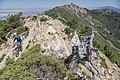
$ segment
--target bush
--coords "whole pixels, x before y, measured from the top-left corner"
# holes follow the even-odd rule
[[[92,78],[84,71],[81,73],[88,78],[90,80],[92,80]]]
[[[47,21],[49,19],[42,17],[40,19],[41,23],[43,21]]]
[[[11,59],[9,56],[6,60],[6,65],[13,64],[14,63],[14,59]]]
[[[4,41],[0,39],[0,46]]]
[[[64,78],[64,77],[68,76],[68,79],[71,80],[75,79],[72,73],[68,72],[68,71],[62,61],[57,60],[54,58],[50,56],[44,56],[38,53],[42,52],[41,51],[40,45],[39,44],[31,48],[20,57],[22,58],[20,58],[15,62],[14,62],[11,64],[6,66],[1,70],[0,71],[0,79],[5,80],[3,79],[18,80],[37,80],[37,78],[41,78],[39,79],[45,78],[55,80],[63,80]]]
[[[32,20],[36,20],[37,18],[37,16],[33,16]]]
[[[106,63],[105,60],[106,59],[101,58],[101,63],[100,61],[101,64],[105,69],[108,68]]]
[[[17,33],[20,34],[26,31],[25,29],[26,28],[22,26],[18,28]]]
[[[69,34],[74,32],[75,31],[71,28],[66,28],[65,30],[66,34],[71,35]]]
[[[3,54],[1,58],[0,57],[0,62],[3,60],[6,55],[7,54]]]
[[[6,41],[5,37],[8,33],[9,32],[14,29],[18,28],[20,25],[20,15],[18,14],[14,15],[12,15],[6,20],[0,21],[0,44],[1,44]]]

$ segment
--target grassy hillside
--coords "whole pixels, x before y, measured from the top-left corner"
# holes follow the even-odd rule
[[[68,26],[70,27],[66,28],[66,32],[69,36],[69,34],[75,32],[73,31],[78,31],[76,32],[80,35],[85,35],[83,36],[88,35],[92,34],[91,33],[91,28],[89,26],[89,24],[88,24],[78,17],[74,11],[65,7],[57,7],[53,9],[45,12],[44,14],[45,14],[55,19],[58,19],[59,20]]]
[[[119,51],[118,51],[111,46],[109,45],[111,44],[109,44],[103,39],[98,35],[96,33],[95,36],[93,43],[94,47],[96,47],[104,53],[113,63],[116,63],[120,68],[120,55]]]
[[[75,78],[72,73],[69,72],[66,68],[62,61],[57,60],[50,56],[44,56],[40,54],[41,52],[41,50],[40,45],[37,45],[33,47],[23,54],[22,57],[15,62],[9,59],[8,59],[6,64],[8,64],[1,70],[0,71],[0,80],[36,80],[46,78],[44,79],[57,80],[62,80],[65,78],[63,77],[68,77],[68,80],[73,80],[73,79],[75,80]]]
[[[120,42],[117,40],[120,40],[120,35],[119,37],[120,31],[120,14],[116,12],[114,12],[110,10],[91,10],[93,11],[88,11],[89,14],[93,16],[92,17],[96,19],[102,23],[102,27],[98,26],[100,27],[98,28],[97,29],[102,36],[107,40],[110,40],[116,47],[120,49]]]

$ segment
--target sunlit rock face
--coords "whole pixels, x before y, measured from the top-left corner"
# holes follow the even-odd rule
[[[61,23],[61,22],[57,20],[53,20],[53,19],[47,16],[43,15],[44,16],[38,16],[36,20],[37,21],[31,21],[31,19],[30,18],[32,17],[26,19],[26,21],[25,26],[29,26],[28,27],[30,30],[29,36],[30,38],[28,39],[32,40],[35,39],[37,40],[36,43],[40,43],[42,47],[42,48],[46,50],[45,54],[57,56],[55,57],[59,58],[63,58],[71,54],[71,44],[67,37],[67,35],[63,32],[66,27],[66,26]],[[44,21],[40,21],[41,18],[45,18],[48,20]],[[32,24],[32,28],[31,26]]]

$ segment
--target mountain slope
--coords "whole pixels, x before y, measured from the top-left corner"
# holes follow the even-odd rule
[[[60,20],[60,21],[69,26],[69,28],[66,28],[66,33],[70,34],[71,33],[72,33],[76,30],[78,34],[82,36],[83,35],[90,35],[91,33],[91,28],[90,28],[88,23],[87,23],[83,20],[78,17],[79,16],[75,14],[77,13],[73,10],[69,9],[69,6],[66,5],[66,6],[57,7],[51,10],[45,12],[44,14],[56,19]]]
[[[111,41],[116,47],[120,49],[120,45],[119,47],[120,44],[119,39],[120,41],[120,36],[117,34],[120,34],[120,14],[112,11],[110,10],[93,10],[88,12],[91,16],[92,14],[92,17],[96,19],[102,23],[101,27],[99,26],[97,27],[100,27],[98,30],[101,35],[107,40]]]
[[[108,49],[106,50],[108,54],[109,53],[113,56],[113,60],[112,58],[108,58],[113,62],[114,62],[118,64],[119,67],[120,65],[120,60],[119,62],[120,53],[119,55],[120,51],[118,48],[119,48],[120,48],[119,43],[120,45],[119,40],[119,35],[117,34],[120,34],[119,28],[120,22],[119,23],[120,17],[119,19],[120,14],[117,13],[110,10],[89,10],[84,8],[80,8],[80,7],[72,3],[73,4],[68,5],[64,5],[64,6],[57,7],[44,13],[45,14],[50,16],[54,18],[60,19],[60,22],[61,20],[64,24],[63,20],[65,19],[66,20],[71,20],[69,19],[73,18],[70,14],[74,13],[72,14],[75,15],[78,19],[79,17],[78,22],[84,22],[84,25],[88,25],[89,27],[94,29],[97,34],[99,35],[94,45],[98,48],[105,53],[106,53],[104,49],[104,47],[106,47],[107,45]],[[99,42],[101,41],[100,38],[102,38],[102,42],[104,43]],[[113,46],[114,44],[117,48],[113,48],[115,47]],[[60,14],[64,15],[66,16],[61,16]],[[78,29],[82,31],[84,29]],[[70,22],[69,24],[65,24],[69,26]],[[73,24],[73,29],[74,27],[76,28]],[[117,23],[116,21],[117,19]],[[70,11],[72,12],[69,12]]]

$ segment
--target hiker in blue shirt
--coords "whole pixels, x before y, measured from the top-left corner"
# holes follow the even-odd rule
[[[15,50],[18,48],[21,52],[22,50],[22,40],[18,34],[18,33],[15,35],[14,42],[16,41],[17,48],[16,46]]]

